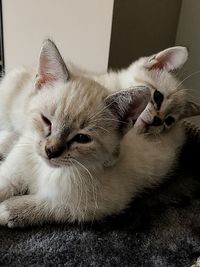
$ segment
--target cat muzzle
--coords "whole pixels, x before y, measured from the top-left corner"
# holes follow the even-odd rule
[[[66,147],[62,145],[58,146],[47,146],[46,144],[45,149],[45,151],[47,156],[49,159],[56,158],[62,155],[63,152],[65,151]]]

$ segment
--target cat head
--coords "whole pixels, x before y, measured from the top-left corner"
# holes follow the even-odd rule
[[[133,74],[134,84],[145,85],[149,87],[151,91],[151,100],[144,111],[139,117],[135,125],[138,129],[139,132],[144,132],[150,134],[158,134],[169,131],[174,124],[184,118],[200,115],[200,106],[197,104],[188,100],[187,91],[183,86],[183,83],[176,78],[173,73],[182,67],[187,60],[188,56],[188,50],[184,47],[172,47],[160,52],[159,53],[149,57],[141,58],[130,66],[131,70]]]
[[[143,111],[150,98],[150,91],[147,87],[139,86],[132,89],[121,91],[111,95],[108,90],[92,80],[79,77],[73,77],[69,72],[55,44],[51,40],[44,41],[39,60],[39,64],[35,84],[35,91],[30,104],[30,118],[31,128],[34,134],[34,140],[37,152],[50,166],[70,166],[74,165],[94,169],[101,168],[105,166],[113,165],[119,155],[120,142],[126,132],[131,128],[141,112]]]

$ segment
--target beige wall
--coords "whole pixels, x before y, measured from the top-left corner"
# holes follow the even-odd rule
[[[182,77],[186,77],[191,76],[185,80],[185,84],[189,90],[189,91],[192,96],[191,98],[200,104],[200,0],[183,0],[182,7],[180,15],[179,24],[177,33],[176,44],[179,45],[184,45],[188,47],[189,51],[189,59],[184,68],[182,73],[183,73]],[[200,124],[200,118],[198,117],[196,121]]]
[[[3,0],[3,13],[4,35],[5,63],[6,71],[23,64],[28,65],[32,64],[36,62],[42,41],[45,37],[51,37],[56,43],[65,59],[70,59],[75,62],[90,70],[97,71],[106,70],[108,62],[109,49],[112,18],[113,0],[57,0]]]

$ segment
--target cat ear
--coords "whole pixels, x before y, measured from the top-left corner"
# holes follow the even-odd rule
[[[148,87],[144,86],[137,86],[130,89],[121,91],[111,95],[106,98],[105,100],[107,107],[108,107],[119,122],[119,128],[121,133],[125,134],[134,124],[141,113],[145,108],[149,101],[151,96],[150,90]]]
[[[181,115],[181,119],[189,117],[196,116],[200,115],[200,105],[197,104],[191,101],[187,101],[186,105],[185,106],[183,114]]]
[[[39,89],[43,86],[48,84],[52,84],[57,81],[61,81],[66,82],[69,78],[69,74],[66,66],[56,46],[51,40],[48,39],[44,41],[40,54],[39,61],[38,71],[36,79],[35,87]]]
[[[188,57],[188,51],[186,47],[176,46],[178,47],[172,47],[162,51],[150,58],[146,66],[149,70],[157,69],[159,70],[163,70],[163,69],[169,72],[177,69],[182,67],[185,62],[187,61]]]

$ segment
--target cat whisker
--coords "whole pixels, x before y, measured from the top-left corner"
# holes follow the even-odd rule
[[[180,80],[181,77],[185,76],[186,71],[188,71],[188,68],[187,70],[186,65],[185,65],[177,71],[175,75],[175,77],[176,77]]]
[[[99,126],[94,126],[97,128],[101,129],[106,132],[109,133],[111,132],[103,127]]]
[[[105,110],[114,103],[114,99],[112,102],[105,106],[99,111],[94,114],[94,115],[90,117],[91,120],[100,114],[103,113],[104,109]]]
[[[191,100],[192,99],[196,102],[194,103],[200,104],[200,97],[195,95],[189,94],[188,95],[190,98],[191,96]]]
[[[91,183],[93,192],[93,196],[95,204],[94,212],[94,216],[95,218],[95,213],[97,208],[98,208],[97,193],[96,182],[90,171],[81,163],[77,160],[73,158],[72,160],[74,161],[88,173],[90,178]]]
[[[83,179],[78,169],[75,165],[74,163],[74,166],[77,172],[78,176],[80,180],[79,179],[80,187],[80,194],[78,204],[77,206],[77,210],[79,210],[80,204],[81,206],[83,191]],[[87,196],[87,192],[88,191],[84,190],[86,197],[86,203],[85,207],[86,205],[86,211],[87,209],[87,202],[88,204]]]
[[[73,175],[71,175],[72,180],[75,185],[73,188],[74,188],[75,192],[75,197],[73,201],[74,207],[76,207],[76,210],[78,210],[78,207],[75,206],[78,204],[79,200],[79,187],[81,184],[79,180],[80,179],[76,179],[79,177],[75,174],[74,169],[73,167],[72,170],[69,172],[73,172]],[[74,209],[74,214],[76,213]]]
[[[175,90],[176,90],[187,80],[193,76],[200,73],[200,70],[199,70],[195,72],[193,72],[193,73],[189,75],[181,81],[180,80],[180,84],[179,82],[178,84]]]
[[[183,91],[186,91],[187,96],[189,96],[195,100],[195,102],[198,102],[196,100],[199,99],[200,101],[200,97],[197,95],[197,91],[195,89],[189,88],[182,88]],[[190,93],[193,92],[194,92],[194,94]]]
[[[78,181],[79,179],[78,183],[80,186],[81,191],[80,189],[80,195],[78,200],[77,209],[78,211],[82,200],[82,196],[83,192],[82,193],[83,189],[83,180],[81,175],[78,169],[72,161],[72,160],[69,161],[73,164],[73,168],[74,167],[76,171],[78,176]],[[87,192],[85,192],[86,196],[87,199]],[[86,203],[87,204],[87,200]],[[87,207],[87,205],[85,206]]]
[[[97,119],[92,122],[103,121],[101,120],[106,121],[114,121],[119,122],[125,124],[130,124],[128,123],[127,122],[115,119],[110,119],[104,118],[106,119],[100,118],[102,119]]]
[[[100,134],[100,133],[93,129],[92,128],[93,132],[97,135],[95,136],[99,136]]]
[[[80,181],[83,181],[84,185],[85,199],[85,214],[87,212],[88,208],[88,198],[87,185],[84,179],[84,178]],[[76,162],[76,160],[73,159],[70,159],[71,162],[73,162],[73,160]],[[78,168],[76,168],[78,173],[79,173],[80,177],[81,176],[78,170]],[[74,165],[75,167],[75,164]]]

